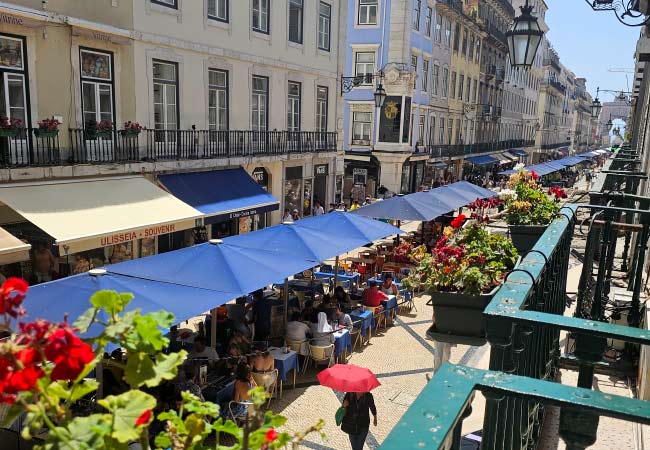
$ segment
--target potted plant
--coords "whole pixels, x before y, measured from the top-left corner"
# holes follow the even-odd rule
[[[511,175],[507,185],[508,189],[502,192],[502,198],[505,203],[505,218],[508,225],[512,241],[519,252],[524,253],[530,251],[551,222],[558,215],[560,208],[559,199],[567,196],[561,188],[551,188],[547,193],[537,181],[539,177],[534,171],[529,172],[520,168],[515,174]]]
[[[518,259],[518,253],[510,241],[504,236],[490,233],[481,221],[472,221],[464,226],[466,218],[463,214],[452,220],[451,226],[444,229],[443,236],[403,282],[407,288],[424,288],[431,296],[431,303],[433,307],[433,325],[428,334],[433,335],[436,340],[453,343],[464,343],[478,345],[485,341],[485,325],[483,311],[501,285],[507,273],[515,267]]]
[[[137,137],[143,129],[144,128],[138,124],[140,123],[136,122],[128,121],[124,123],[124,129],[119,133],[121,133],[123,137]]]
[[[59,132],[59,128],[60,122],[52,117],[44,119],[38,122],[38,128],[34,132],[37,137],[47,138],[57,136]]]
[[[13,137],[17,136],[24,127],[23,121],[19,119],[4,117],[0,117],[0,137]]]
[[[113,127],[113,123],[109,120],[103,120],[99,122],[92,120],[86,123],[85,131],[86,139],[90,139],[93,140],[97,138],[110,139],[112,133]]]

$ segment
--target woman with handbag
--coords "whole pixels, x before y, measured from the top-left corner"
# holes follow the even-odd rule
[[[372,413],[374,426],[377,426],[377,412],[373,395],[369,392],[349,392],[345,394],[342,407],[346,409],[343,417],[341,427],[342,431],[348,434],[351,444],[352,450],[363,450],[364,444],[369,431],[370,421],[370,413]]]

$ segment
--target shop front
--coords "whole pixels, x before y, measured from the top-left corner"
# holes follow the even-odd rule
[[[344,166],[343,200],[349,204],[354,200],[361,202],[368,196],[374,198],[381,196],[379,189],[379,183],[381,170],[379,162],[376,157],[369,155],[365,155],[345,154]]]
[[[284,188],[284,209],[293,214],[294,212],[300,217],[304,216],[303,211],[306,209],[309,216],[310,204],[311,183],[303,183],[303,166],[285,167]],[[305,206],[305,200],[306,199],[307,203]],[[305,193],[309,194],[305,197]]]
[[[255,167],[250,175],[253,179],[265,192],[269,193],[270,180],[270,176],[268,170],[264,167]],[[255,216],[256,220],[253,224],[253,228],[257,230],[265,228],[270,225],[271,221],[270,217],[270,213],[265,213]]]
[[[279,202],[261,185],[268,182],[268,173],[262,168],[254,170],[259,181],[252,177],[242,168],[222,170],[161,175],[158,180],[161,185],[179,199],[195,208],[203,214],[205,227],[192,230],[172,237],[176,246],[182,246],[168,249],[171,250],[215,238],[219,239],[239,234],[243,234],[266,226],[266,214],[279,208]]]
[[[154,254],[158,237],[202,226],[202,214],[144,178],[139,176],[68,180],[53,182],[21,183],[0,185],[0,202],[4,203],[0,216],[7,231],[32,245],[31,259],[27,262],[21,262],[20,274],[12,273],[26,278],[33,284],[52,280],[60,277],[84,272],[92,268]]]
[[[327,211],[328,205],[328,197],[327,193],[328,187],[329,164],[315,164],[314,169],[313,204],[317,202]]]
[[[401,186],[401,194],[407,194],[417,192],[423,186],[425,177],[425,167],[428,156],[409,157],[402,165]]]

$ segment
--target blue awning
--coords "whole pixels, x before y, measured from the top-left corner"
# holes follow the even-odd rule
[[[205,224],[211,224],[226,221],[231,219],[259,214],[279,209],[279,201],[268,193],[249,176],[243,168],[235,169],[163,175],[159,176],[159,181],[171,194],[205,214]]]
[[[433,164],[432,162],[432,166],[437,169],[442,170],[446,169],[448,166],[446,163],[442,162],[434,162]]]
[[[577,156],[577,157],[584,158],[592,158],[598,156],[598,154],[594,152],[588,152],[578,155]]]
[[[559,160],[557,160],[557,162],[570,167],[584,162],[584,160],[585,159],[574,156],[570,156]]]
[[[507,150],[514,155],[519,156],[528,156],[528,153],[521,149],[509,149],[511,150]]]
[[[499,160],[496,158],[492,156],[488,155],[484,155],[482,156],[478,156],[466,157],[465,160],[471,162],[472,164],[481,166],[485,165],[498,164]]]

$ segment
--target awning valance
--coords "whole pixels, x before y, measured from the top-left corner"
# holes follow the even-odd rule
[[[499,160],[499,164],[501,165],[508,164],[512,162],[513,161],[508,158],[507,158],[502,154],[493,154],[495,155],[490,155]]]
[[[2,265],[29,260],[30,257],[29,252],[31,248],[31,245],[22,241],[11,234],[4,229],[0,227],[0,265]]]
[[[9,184],[0,186],[0,201],[54,238],[62,255],[98,248],[187,229],[202,225],[202,214],[141,176],[126,176],[96,179],[80,179],[51,182]]]
[[[495,164],[499,163],[499,159],[496,158],[490,155],[485,155],[481,156],[476,156],[466,157],[465,160],[475,165],[479,165],[479,166]]]
[[[528,156],[528,153],[525,151],[521,149],[510,149],[509,152],[514,155],[519,156]]]
[[[254,181],[242,168],[226,170],[173,174],[160,176],[159,181],[166,189],[179,199],[195,208],[205,215],[205,223],[217,223],[236,218],[259,214],[279,209],[279,201]]]

